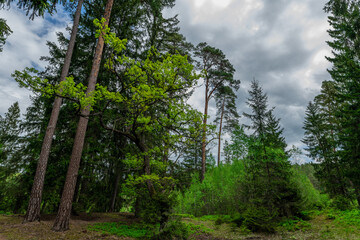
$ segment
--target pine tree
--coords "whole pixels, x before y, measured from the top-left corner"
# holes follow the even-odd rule
[[[215,122],[219,124],[218,143],[218,155],[217,164],[219,167],[221,160],[221,137],[223,130],[227,132],[231,132],[238,124],[239,115],[237,111],[235,102],[237,97],[232,88],[227,86],[223,86],[216,94],[217,119],[216,117]]]
[[[203,72],[203,77],[205,88],[205,95],[203,127],[202,148],[202,169],[200,177],[201,181],[203,181],[206,167],[206,152],[207,138],[206,133],[207,131],[208,109],[210,101],[221,88],[227,86],[233,89],[237,89],[241,81],[233,79],[233,77],[235,70],[232,65],[221,50],[210,46],[204,42],[197,45],[195,53],[195,56],[199,58],[197,65],[198,69]]]
[[[32,222],[40,219],[40,208],[42,199],[42,195],[46,170],[51,147],[54,134],[62,102],[62,100],[60,97],[56,97],[54,101],[53,107],[51,115],[44,138],[40,155],[36,171],[29,201],[28,208],[26,214],[24,218],[24,222]],[[68,74],[69,70],[77,33],[81,12],[83,0],[78,1],[77,9],[75,14],[74,19],[70,40],[66,54],[60,78],[60,82],[64,81]]]
[[[0,52],[2,52],[4,44],[5,44],[6,40],[6,39],[12,32],[12,31],[8,25],[6,24],[6,20],[1,18],[0,19]]]
[[[69,223],[73,199],[75,191],[76,184],[78,172],[79,170],[81,157],[83,149],[85,136],[88,123],[88,118],[90,111],[90,106],[86,106],[81,112],[82,117],[81,115],[78,125],[74,141],[74,144],[71,156],[68,170],[60,204],[57,216],[54,223],[52,230],[57,231],[65,231],[69,229]],[[96,48],[92,69],[89,77],[87,90],[86,94],[87,96],[94,91],[100,66],[104,44],[104,38],[100,34]],[[109,23],[110,16],[113,3],[113,0],[108,0],[105,9],[104,16],[105,21],[104,23],[106,27]]]

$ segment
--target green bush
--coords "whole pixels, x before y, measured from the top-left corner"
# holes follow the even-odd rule
[[[311,224],[310,223],[305,221],[301,219],[289,219],[285,221],[281,223],[280,222],[280,226],[284,228],[287,231],[293,231],[302,230],[306,230],[311,228]]]
[[[235,213],[231,220],[231,222],[235,223],[239,228],[243,223],[245,219],[243,215],[239,213]]]
[[[153,237],[152,239],[157,240],[171,240],[175,239],[180,240],[185,240],[189,238],[190,232],[190,227],[184,223],[178,220],[174,220],[176,221],[169,221],[165,226],[160,232],[160,233]]]
[[[244,219],[243,224],[246,228],[253,232],[259,232],[274,233],[275,231],[276,225],[276,221],[275,221],[277,216],[273,213],[270,213],[267,209],[263,207],[253,206],[249,206],[243,215]]]
[[[334,197],[331,202],[330,207],[343,211],[352,209],[353,208],[352,204],[350,200],[342,196],[338,195],[339,196]]]

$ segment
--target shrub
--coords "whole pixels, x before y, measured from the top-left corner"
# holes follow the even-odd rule
[[[176,239],[181,240],[185,240],[189,238],[190,232],[189,226],[182,222],[178,220],[174,220],[176,221],[169,221],[165,226],[160,232],[160,233],[153,237],[152,239],[157,240],[171,240]]]
[[[352,209],[352,204],[350,200],[342,196],[338,195],[339,196],[334,197],[331,202],[330,207],[343,211]]]
[[[262,207],[253,206],[249,206],[243,215],[244,217],[243,225],[248,229],[253,232],[259,232],[274,233],[276,225],[274,220],[275,220],[277,216],[275,214],[271,214],[266,208]]]

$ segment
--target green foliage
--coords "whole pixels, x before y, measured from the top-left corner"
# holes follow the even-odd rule
[[[353,207],[354,209],[353,203],[347,198],[343,196],[339,195],[337,196],[336,196],[331,200],[330,207],[334,208],[335,209],[343,211],[352,209]]]
[[[329,210],[325,211],[328,220],[329,219],[334,220],[335,223],[340,225],[343,226],[349,226],[356,227],[358,230],[360,227],[360,210],[358,209],[346,210],[344,211],[336,209],[327,209]]]
[[[276,225],[276,221],[273,220],[278,216],[275,215],[266,208],[262,207],[263,206],[249,205],[243,214],[244,219],[243,224],[248,229],[252,231],[253,232],[262,232],[271,233],[275,232]]]
[[[7,36],[11,34],[12,32],[8,25],[6,24],[6,20],[5,20],[1,18],[0,19],[0,52],[2,52]]]
[[[166,240],[180,239],[178,240],[187,240],[192,232],[193,232],[193,228],[188,224],[182,222],[178,220],[173,220],[168,222],[167,222],[165,226],[158,234],[151,238],[153,239]]]
[[[104,233],[107,233],[115,235],[122,237],[145,238],[144,237],[149,235],[151,232],[149,228],[143,225],[137,224],[127,225],[120,222],[109,222],[105,223],[99,223],[92,225],[88,226],[88,229],[92,231],[96,231]]]
[[[238,186],[244,173],[244,166],[242,161],[235,161],[232,165],[228,164],[215,168],[207,172],[203,183],[199,183],[197,176],[194,176],[192,183],[188,190],[183,194],[179,192],[177,198],[178,205],[175,208],[175,212],[182,213],[192,214],[196,216],[200,216],[214,214],[231,214],[238,210],[238,196],[239,198]]]
[[[304,219],[300,219],[296,218],[298,219],[290,219],[280,223],[279,225],[287,231],[293,232],[294,231],[303,230],[307,230],[311,228],[311,224],[309,222],[302,220]]]

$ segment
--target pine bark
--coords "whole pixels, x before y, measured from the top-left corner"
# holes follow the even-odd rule
[[[37,167],[32,188],[27,210],[26,214],[24,218],[23,223],[27,222],[40,221],[40,213],[42,197],[45,175],[47,167],[48,160],[53,138],[62,102],[62,100],[60,97],[56,97],[54,101],[52,112],[50,118],[45,134]],[[60,82],[64,81],[68,74],[69,70],[74,47],[80,18],[83,0],[79,0],[74,18],[73,26],[70,39],[63,66],[60,78]]]
[[[86,106],[81,112],[81,114],[77,128],[76,134],[67,174],[59,208],[52,230],[55,231],[65,231],[69,229],[69,223],[72,205],[80,163],[88,121],[88,117],[90,112],[90,106]],[[101,59],[104,46],[104,39],[100,34],[97,44],[91,72],[89,78],[88,82],[87,95],[91,94],[95,89],[97,79],[100,67]],[[113,0],[108,0],[105,9],[104,17],[106,21],[104,22],[107,26],[109,23],[110,16],[113,3]]]
[[[204,179],[206,168],[206,139],[207,123],[208,107],[209,99],[208,95],[209,89],[209,81],[210,80],[206,79],[205,96],[205,104],[204,115],[203,126],[202,145],[202,165],[200,177],[200,179],[201,183]]]
[[[220,162],[221,158],[220,159],[221,149],[221,141],[222,125],[224,113],[225,101],[225,97],[224,97],[222,105],[220,121],[219,131],[218,142],[218,158],[217,165],[220,166]]]

